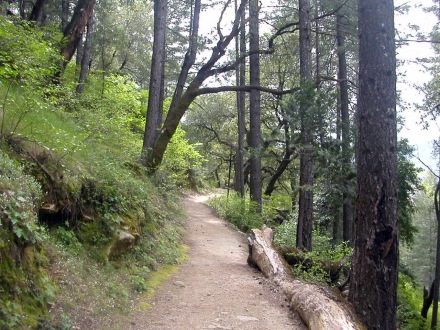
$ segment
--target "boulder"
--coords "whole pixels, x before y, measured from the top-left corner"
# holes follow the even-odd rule
[[[109,260],[110,260],[124,253],[132,248],[136,242],[137,241],[136,236],[130,233],[120,230],[122,231],[118,231],[110,244],[107,251],[107,256]]]

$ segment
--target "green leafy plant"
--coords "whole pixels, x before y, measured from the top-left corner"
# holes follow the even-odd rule
[[[239,195],[234,193],[227,196],[223,195],[215,198],[210,201],[209,204],[218,214],[218,215],[232,224],[242,231],[245,232],[249,232],[253,228],[261,228],[264,222],[262,216],[254,211],[256,209],[253,203],[238,196]]]

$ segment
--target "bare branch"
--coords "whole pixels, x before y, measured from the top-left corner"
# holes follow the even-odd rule
[[[207,87],[198,89],[195,93],[197,96],[206,94],[210,94],[230,91],[235,92],[240,91],[249,92],[253,90],[257,90],[268,93],[276,95],[285,95],[293,93],[299,90],[299,88],[295,88],[287,90],[279,90],[261,86],[254,86],[249,85],[245,86],[227,86],[211,87]]]
[[[221,31],[221,23],[223,19],[224,14],[231,1],[232,0],[228,0],[225,4],[223,8],[218,22],[217,23],[217,32],[219,36],[219,40],[221,41],[225,38],[224,37]]]
[[[436,177],[440,179],[440,176],[433,171],[435,170],[432,170],[430,166],[425,163],[425,162],[421,160],[421,158],[413,154],[413,158],[414,157],[421,163],[422,163],[423,166]]]
[[[396,40],[396,43],[411,42],[421,43],[425,43],[440,44],[440,41],[438,40],[430,40],[412,39],[399,39],[401,40]]]

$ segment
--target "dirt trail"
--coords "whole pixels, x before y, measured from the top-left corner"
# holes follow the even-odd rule
[[[183,201],[188,214],[186,243],[189,247],[189,260],[183,264],[179,271],[169,278],[159,289],[151,302],[152,308],[131,318],[131,323],[127,328],[132,330],[139,329],[184,330],[207,329],[261,330],[306,329],[299,316],[290,314],[283,294],[263,278],[261,274],[248,266],[246,262],[248,250],[245,236],[232,229],[223,221],[215,216],[209,207],[203,204],[207,197],[189,196]]]

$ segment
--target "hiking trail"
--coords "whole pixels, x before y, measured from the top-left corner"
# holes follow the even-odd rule
[[[152,307],[147,310],[134,313],[129,324],[125,328],[130,330],[153,329],[193,330],[198,329],[261,330],[307,329],[298,315],[292,314],[282,292],[273,284],[268,281],[257,271],[247,264],[248,248],[245,235],[234,230],[224,221],[215,216],[212,210],[204,203],[208,198],[207,196],[189,195],[182,201],[189,217],[186,224],[187,229],[184,243],[189,246],[188,259],[176,272],[159,287],[150,303]]]

